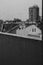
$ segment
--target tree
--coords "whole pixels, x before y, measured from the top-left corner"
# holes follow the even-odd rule
[[[21,19],[15,18],[14,18],[13,22],[21,22]]]

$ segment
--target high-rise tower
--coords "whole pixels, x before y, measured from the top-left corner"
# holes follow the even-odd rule
[[[36,22],[39,20],[39,7],[35,5],[35,6],[30,7],[29,10],[29,21]]]
[[[29,9],[29,21],[33,21],[33,8],[31,6]]]

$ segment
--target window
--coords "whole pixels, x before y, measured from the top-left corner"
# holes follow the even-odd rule
[[[33,27],[32,32],[36,32],[36,28],[34,28]]]

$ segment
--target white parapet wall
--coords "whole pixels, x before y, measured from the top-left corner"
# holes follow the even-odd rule
[[[42,35],[38,36],[31,35],[29,34],[28,36],[16,34],[8,33],[0,32],[0,34],[8,35],[11,36],[15,36],[24,38],[31,39],[38,40],[42,41]]]

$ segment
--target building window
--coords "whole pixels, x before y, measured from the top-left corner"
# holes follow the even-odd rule
[[[36,28],[34,28],[33,27],[32,32],[36,32]]]

